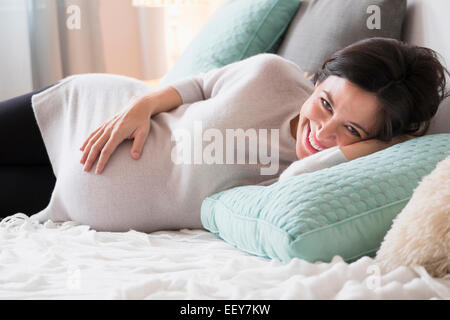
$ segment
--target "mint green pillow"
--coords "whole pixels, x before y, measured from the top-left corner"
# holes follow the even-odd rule
[[[165,86],[174,81],[232,63],[263,52],[275,52],[281,44],[280,40],[297,11],[300,5],[300,0],[229,0],[216,10],[194,39],[180,56],[172,69],[161,81],[160,86]]]
[[[214,194],[204,199],[201,209],[201,218],[203,226],[214,234],[238,248],[252,254],[268,258],[275,258],[285,262],[295,257],[312,262],[320,261],[330,262],[335,255],[341,256],[346,262],[352,262],[366,255],[374,257],[394,219],[406,205],[422,178],[431,172],[439,162],[450,154],[450,134],[435,134],[413,139],[361,158],[318,171],[291,177],[268,186],[240,186]]]

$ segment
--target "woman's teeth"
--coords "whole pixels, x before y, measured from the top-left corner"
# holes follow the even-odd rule
[[[313,140],[312,137],[312,132],[311,130],[308,138],[310,139],[308,139],[312,147],[318,151],[322,151],[323,149],[316,145]]]

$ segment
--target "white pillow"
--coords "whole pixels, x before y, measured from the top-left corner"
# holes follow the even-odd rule
[[[311,172],[334,166],[341,163],[348,161],[343,154],[338,145],[334,147],[329,148],[309,156],[300,160],[295,161],[280,174],[279,181],[287,179],[289,177],[298,175],[304,173]]]

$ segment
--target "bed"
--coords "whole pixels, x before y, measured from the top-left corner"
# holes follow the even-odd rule
[[[401,267],[381,277],[373,267],[373,258],[364,257],[350,264],[346,263],[337,255],[331,263],[310,263],[300,259],[294,259],[288,264],[251,255],[235,248],[207,231],[184,229],[177,231],[162,231],[148,234],[132,231],[123,233],[97,232],[75,222],[37,224],[22,214],[17,214],[1,222],[0,233],[1,248],[0,263],[0,299],[193,299],[255,300],[277,299],[444,299],[450,297],[450,277],[440,279],[430,277],[423,267]]]
[[[442,278],[432,278],[423,267],[400,267],[382,276],[374,266],[374,259],[367,256],[348,264],[339,256],[335,256],[330,263],[319,262],[313,263],[296,258],[287,263],[252,255],[240,250],[205,230],[184,229],[176,231],[161,231],[147,234],[131,230],[123,233],[99,232],[73,222],[56,223],[51,221],[41,224],[36,223],[20,212],[1,221],[0,226],[0,299],[228,299],[450,299],[450,275]],[[428,14],[433,11],[420,1],[409,1],[405,40],[429,46],[442,44],[435,38],[430,38]],[[448,113],[436,121],[448,121]],[[438,47],[444,55],[449,48]],[[416,24],[411,28],[413,18]]]

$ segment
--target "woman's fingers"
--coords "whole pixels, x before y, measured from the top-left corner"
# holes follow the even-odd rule
[[[98,155],[102,150],[105,145],[108,142],[110,134],[107,130],[97,141],[91,148],[84,167],[84,171],[87,172],[90,170]]]
[[[85,162],[89,155],[92,147],[103,134],[104,132],[104,126],[102,126],[100,131],[97,131],[89,141],[84,150],[82,157],[80,161],[81,164],[85,164]]]
[[[125,126],[119,127],[114,131],[113,131],[111,135],[101,151],[99,159],[97,164],[95,173],[100,174],[105,167],[109,159],[112,154],[116,149],[120,143],[125,140],[128,135]],[[147,138],[150,128],[150,123],[148,120],[145,124],[135,130],[131,137],[134,137],[134,142],[132,148],[132,154],[135,159],[139,158],[139,156],[142,152],[143,146]],[[137,157],[133,154],[137,150]]]
[[[411,139],[414,138],[413,136],[405,134],[398,136],[393,138],[392,141],[393,139],[393,144],[401,143]]]
[[[100,130],[105,128],[110,122],[114,121],[118,118],[120,114],[117,114],[111,119],[100,126],[88,136],[88,137],[84,142],[80,150],[83,151],[87,144],[94,135]]]
[[[151,108],[143,99],[141,104],[139,99],[130,99],[133,101],[126,110],[118,114],[99,128],[90,134],[88,138],[80,149],[84,152],[80,161],[84,166],[84,171],[88,172],[98,157],[98,161],[95,173],[98,174],[103,171],[110,157],[122,141],[128,138],[135,140],[131,150],[133,159],[138,159],[142,151],[150,129]],[[137,156],[133,153],[137,151]]]
[[[119,136],[119,134],[113,133],[108,141],[107,141],[102,150],[97,164],[95,173],[100,174],[103,170],[111,155],[117,147],[124,139],[123,137]]]
[[[101,129],[104,127],[102,126],[100,126],[100,127],[96,129],[96,130],[92,132],[84,142],[81,148],[79,149],[82,151],[84,151],[85,146],[86,146],[92,137],[93,136]]]
[[[139,158],[141,154],[150,129],[150,121],[147,121],[144,125],[138,128],[133,135],[134,137],[134,141],[131,150],[131,154],[133,158],[137,159]]]
[[[84,150],[82,157],[80,161],[81,164],[84,164],[90,152],[90,150],[92,146],[103,134],[105,130],[110,130],[115,123],[117,122],[118,118],[121,115],[117,115],[113,117],[113,118],[106,122],[96,130],[92,133],[91,133],[89,137],[86,141],[87,141],[87,145],[83,145],[83,152]]]

